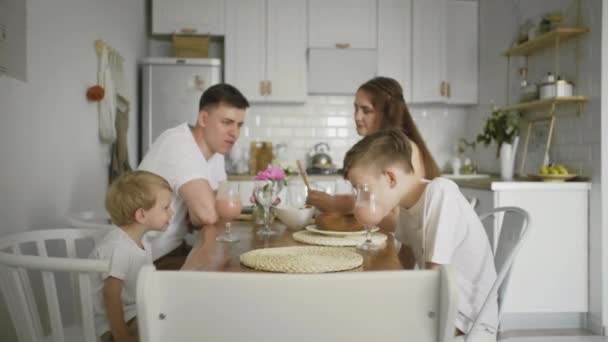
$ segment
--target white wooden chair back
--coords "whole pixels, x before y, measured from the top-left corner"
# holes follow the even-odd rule
[[[492,287],[489,294],[497,293],[498,301],[498,320],[500,324],[504,301],[505,301],[511,270],[516,257],[528,233],[529,215],[526,210],[516,207],[499,207],[480,215],[480,220],[495,219],[491,236],[489,236],[491,248],[494,255],[494,261],[497,273],[497,278]],[[482,313],[493,296],[489,295],[486,299],[481,309]],[[473,332],[480,322],[476,319],[471,329]]]
[[[92,342],[97,340],[94,324],[91,282],[91,273],[109,272],[109,262],[86,259],[96,240],[108,232],[104,229],[90,228],[76,229],[63,229],[35,230],[7,235],[0,238],[0,289],[8,306],[8,310],[17,334],[19,341],[81,341]],[[34,289],[40,286],[40,277],[44,296],[34,294]],[[68,287],[56,281],[66,279],[72,283]],[[72,291],[70,299],[65,299],[65,293],[68,288]],[[71,309],[74,317],[67,317]]]
[[[454,319],[457,308],[457,290],[449,266],[436,271],[349,272],[345,273],[299,275],[262,273],[233,273],[157,271],[149,265],[140,272],[137,291],[139,333],[141,342],[172,341],[263,341],[267,342],[354,341],[373,341],[379,339],[397,341],[451,341],[454,333]]]

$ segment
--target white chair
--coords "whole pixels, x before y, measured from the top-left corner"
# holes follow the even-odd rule
[[[295,275],[291,274],[159,271],[150,266],[143,268],[139,275],[137,292],[139,333],[141,342],[172,341],[263,341],[267,342],[282,341],[298,342],[323,341],[375,341],[379,339],[390,341],[443,342],[453,341],[454,321],[457,308],[457,289],[449,266],[437,271],[350,272],[343,273]]]
[[[95,240],[100,238],[108,231],[96,228],[76,229],[71,228],[27,231],[4,236],[0,238],[0,287],[18,337],[20,341],[81,341],[92,342],[97,340],[94,323],[90,276],[95,272],[109,272],[109,262],[85,259],[92,249]],[[41,323],[48,321],[48,328],[42,328],[47,325]],[[44,289],[35,292],[39,288]]]
[[[497,293],[498,301],[498,322],[500,322],[504,301],[506,297],[510,273],[512,266],[517,255],[528,232],[529,214],[524,210],[517,207],[500,207],[480,215],[480,220],[494,219],[493,229],[489,238],[494,258],[495,267],[497,272],[497,278],[490,291],[490,294]],[[486,308],[493,296],[488,296],[483,304],[479,317]],[[472,325],[471,331],[476,331],[480,323],[477,318]],[[470,334],[465,339],[466,342],[471,342],[476,340],[474,334]]]
[[[108,213],[104,211],[96,211],[88,210],[86,211],[76,212],[68,215],[67,218],[68,223],[71,227],[80,228],[112,228],[112,224]]]

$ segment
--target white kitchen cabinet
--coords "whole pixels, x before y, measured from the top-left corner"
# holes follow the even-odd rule
[[[308,70],[309,76],[308,92],[312,94],[354,94],[358,86],[362,84],[375,76],[377,67],[376,50],[372,49],[320,49],[314,48],[309,50],[309,66]]]
[[[448,0],[413,0],[412,7],[412,74],[411,78],[412,102],[421,103],[429,103],[474,104],[478,102],[478,1]]]
[[[377,56],[377,72],[378,76],[392,77],[400,83],[403,88],[405,101],[409,103],[412,98],[411,74],[412,68],[412,0],[378,0],[378,33]]]
[[[220,0],[152,0],[152,34],[159,34],[188,33],[206,35],[224,35],[224,1]]]
[[[307,93],[306,52],[306,5],[305,0],[230,0],[226,2],[225,69],[225,81],[238,87],[251,102],[304,102]]]
[[[447,89],[446,72],[446,0],[413,0],[412,7],[412,62],[413,66],[412,75],[412,102],[424,103],[437,102],[445,102]]]
[[[376,48],[377,30],[377,0],[308,0],[308,46],[315,48]]]
[[[478,200],[477,212],[481,213],[495,207],[510,206],[520,207],[530,214],[529,233],[518,255],[513,267],[504,310],[507,316],[522,314],[551,314],[555,317],[560,314],[584,313],[588,311],[588,195],[590,187],[589,183],[565,183],[557,184],[534,182],[492,182],[488,190],[467,188],[465,183],[460,185],[464,195]],[[488,227],[499,222],[490,220],[485,223]]]
[[[447,102],[455,104],[476,104],[478,100],[478,5],[478,1],[451,0],[447,2],[448,11],[447,20]]]

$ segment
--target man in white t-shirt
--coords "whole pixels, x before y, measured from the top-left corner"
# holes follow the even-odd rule
[[[215,208],[215,193],[219,182],[227,179],[224,164],[224,155],[228,153],[239,137],[246,109],[250,106],[248,102],[238,89],[228,84],[218,84],[207,89],[200,98],[198,115],[196,124],[192,127],[185,123],[165,131],[154,142],[140,164],[139,169],[154,172],[167,179],[173,190],[172,206],[175,213],[167,230],[161,233],[150,234],[145,236],[152,248],[152,255],[158,269],[173,269],[180,268],[188,252],[183,240],[188,231],[189,224],[199,227],[215,224],[218,218]]]
[[[413,269],[416,265],[421,269],[436,269],[445,264],[451,265],[454,271],[458,290],[458,311],[455,322],[456,335],[471,334],[471,326],[476,319],[496,279],[496,272],[489,240],[478,217],[455,183],[447,179],[439,178],[429,181],[414,174],[411,159],[412,148],[405,134],[398,129],[391,129],[369,135],[352,147],[347,153],[344,160],[344,175],[356,186],[366,185],[375,194],[377,209],[385,216],[396,206],[400,206],[400,217],[394,236],[403,244],[398,256],[405,269]],[[496,294],[492,293],[490,302],[480,317],[480,328],[475,331],[476,341],[495,341],[498,315]]]

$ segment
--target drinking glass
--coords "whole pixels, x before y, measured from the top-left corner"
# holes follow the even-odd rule
[[[366,239],[364,243],[358,247],[359,250],[366,251],[377,250],[380,247],[372,243],[372,232],[376,226],[380,223],[383,218],[382,210],[377,203],[377,198],[375,193],[370,189],[368,185],[362,185],[356,188],[356,197],[355,202],[354,215],[358,222],[362,224],[366,231]]]
[[[296,208],[303,208],[306,204],[307,195],[308,191],[306,185],[300,180],[290,180],[287,185],[287,205]]]
[[[257,234],[266,235],[274,235],[278,233],[270,228],[270,223],[271,217],[270,208],[273,204],[277,198],[282,188],[282,182],[280,181],[266,180],[256,181],[254,188],[254,196],[256,200],[256,203],[263,207],[264,213],[264,224],[263,229],[259,230]]]
[[[225,242],[238,242],[239,238],[235,235],[231,233],[231,221],[238,217],[241,212],[242,205],[238,183],[225,181],[219,184],[215,205],[216,211],[220,217],[226,220],[224,233],[216,238],[216,241]]]

